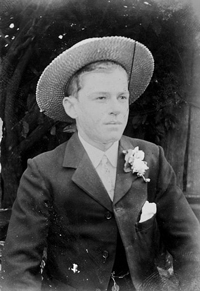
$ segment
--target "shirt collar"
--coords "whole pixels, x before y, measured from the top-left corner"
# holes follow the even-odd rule
[[[81,137],[79,133],[78,132],[78,136],[83,146],[87,153],[95,168],[97,168],[97,167],[102,159],[103,156],[106,155],[109,161],[114,168],[118,167],[117,166],[118,151],[119,141],[114,142],[112,146],[106,151],[104,152],[93,146],[87,142]]]

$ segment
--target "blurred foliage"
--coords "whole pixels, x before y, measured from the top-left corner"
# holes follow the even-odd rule
[[[181,0],[152,0],[148,1],[134,0],[21,0],[0,0],[0,108],[0,116],[4,123],[2,146],[2,174],[4,181],[4,200],[9,194],[7,183],[11,183],[12,178],[7,182],[7,177],[17,176],[14,183],[17,184],[26,165],[27,158],[32,157],[42,152],[53,148],[58,144],[69,138],[76,128],[70,121],[65,124],[53,121],[39,112],[35,99],[35,93],[37,81],[45,67],[60,53],[82,39],[101,36],[118,35],[126,36],[144,43],[152,52],[155,59],[155,71],[151,83],[142,97],[131,106],[129,121],[126,131],[128,135],[139,137],[160,144],[167,132],[174,128],[178,121],[175,114],[175,109],[185,102],[186,87],[190,86],[191,80],[187,65],[195,48],[199,29],[199,22],[190,2]],[[12,167],[13,163],[17,165],[17,169]],[[6,204],[11,204],[14,198]]]

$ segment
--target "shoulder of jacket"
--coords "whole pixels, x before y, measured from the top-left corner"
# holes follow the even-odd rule
[[[42,153],[38,155],[31,159],[34,162],[38,165],[46,165],[50,164],[52,165],[59,162],[60,158],[62,163],[67,143],[67,141],[63,143],[59,145],[52,150],[45,152]]]
[[[161,147],[151,142],[145,140],[134,138],[129,137],[127,136],[123,136],[122,138],[124,142],[133,146],[131,147],[135,147],[138,146],[140,150],[142,150],[146,152],[146,151],[154,153],[159,152],[159,150]]]

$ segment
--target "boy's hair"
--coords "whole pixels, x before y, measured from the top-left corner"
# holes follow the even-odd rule
[[[78,95],[78,92],[81,88],[81,75],[82,75],[87,72],[98,71],[111,71],[116,68],[118,68],[122,69],[126,71],[121,65],[115,62],[111,61],[99,61],[92,63],[85,66],[76,72],[71,78],[66,86],[64,93],[66,97],[72,95],[76,97],[77,99]],[[127,75],[127,80],[128,78],[128,73]]]

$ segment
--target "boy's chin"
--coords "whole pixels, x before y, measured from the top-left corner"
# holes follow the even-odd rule
[[[113,143],[120,140],[122,136],[122,134],[118,134],[112,135],[112,133],[109,137],[108,135],[108,140],[107,138],[106,143]]]

